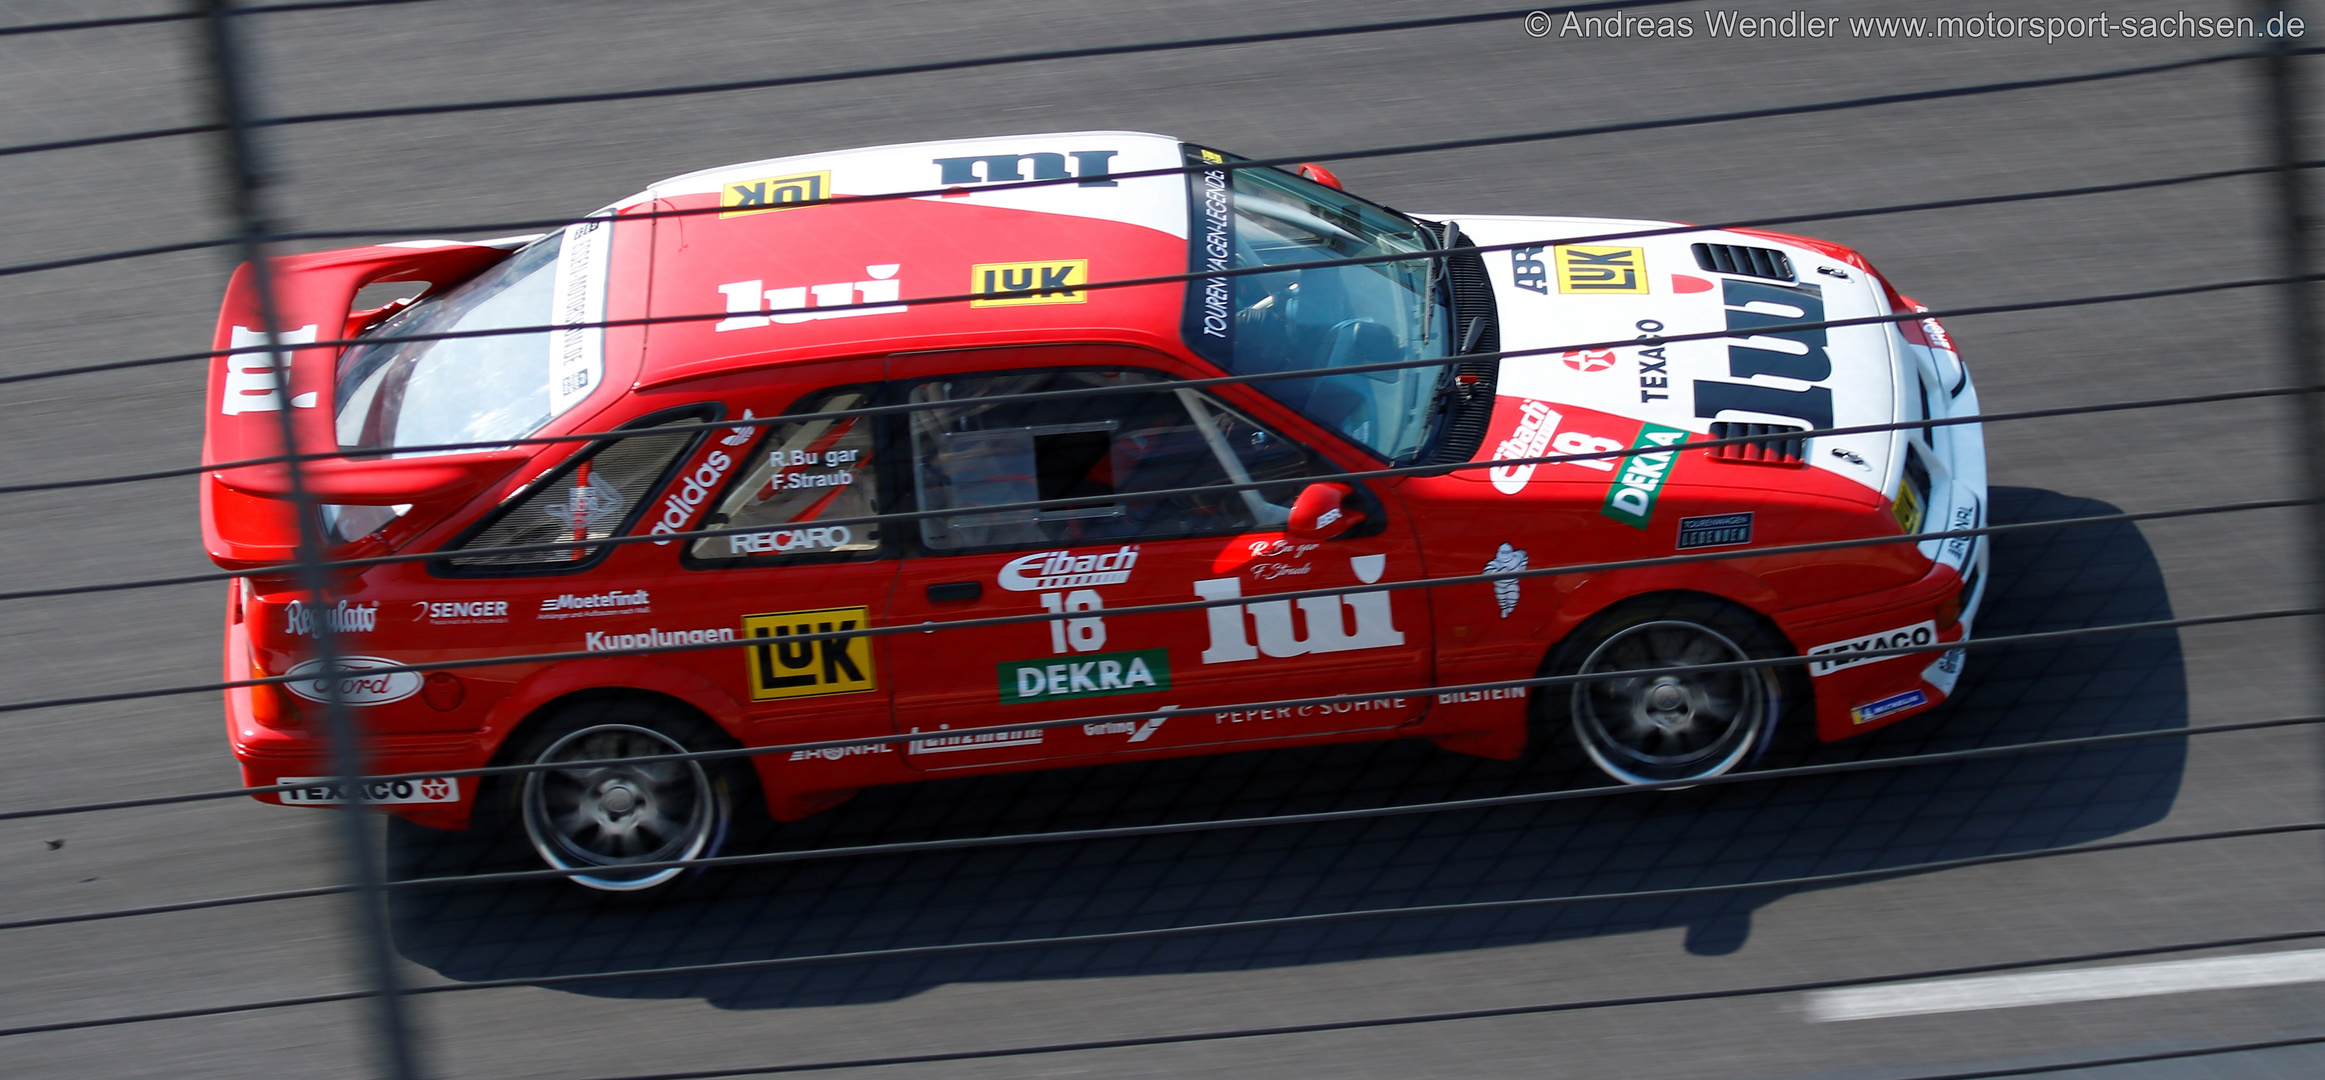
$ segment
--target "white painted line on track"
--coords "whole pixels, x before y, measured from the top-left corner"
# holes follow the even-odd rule
[[[1832,1022],[1951,1012],[1983,1010],[2325,981],[2325,948],[2234,957],[2196,959],[2078,970],[1975,977],[1819,991],[1808,993],[1803,1011],[1811,1022]]]

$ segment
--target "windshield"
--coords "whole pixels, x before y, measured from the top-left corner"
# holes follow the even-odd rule
[[[1434,283],[1431,260],[1418,259],[1250,275],[1190,284],[1185,334],[1194,349],[1236,375],[1343,367],[1447,356],[1451,350],[1451,313]],[[1329,188],[1265,168],[1220,169],[1190,172],[1192,270],[1266,266],[1427,251],[1434,246],[1422,226]],[[1265,381],[1253,384],[1261,391],[1394,463],[1411,460],[1429,436],[1439,366]],[[1216,152],[1196,150],[1193,163],[1222,163]]]
[[[343,447],[373,449],[470,442],[487,443],[527,436],[587,395],[601,373],[597,345],[601,330],[585,328],[534,333],[366,344],[351,348],[341,360],[335,395],[338,443]],[[395,315],[369,336],[421,335],[595,321],[601,318],[603,235],[596,223],[586,223],[533,242],[477,277]]]

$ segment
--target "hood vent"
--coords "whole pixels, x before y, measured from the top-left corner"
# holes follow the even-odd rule
[[[1470,461],[1481,446],[1493,412],[1500,361],[1496,358],[1461,363],[1455,367],[1455,393],[1435,446],[1425,455],[1426,464]],[[1465,353],[1492,356],[1500,351],[1498,311],[1482,256],[1474,250],[1450,255],[1446,259],[1452,295],[1454,340],[1458,346],[1473,319],[1483,319],[1482,333]],[[1474,248],[1474,241],[1457,230],[1452,243],[1454,247]]]
[[[1786,425],[1750,423],[1716,422],[1711,425],[1710,436],[1714,440],[1768,436],[1765,441],[1744,442],[1711,447],[1704,452],[1710,460],[1738,463],[1798,467],[1805,465],[1806,439],[1799,434],[1807,429]]]
[[[1795,281],[1794,271],[1789,259],[1783,252],[1774,249],[1736,245],[1697,243],[1690,246],[1700,269],[1719,273],[1788,282]]]

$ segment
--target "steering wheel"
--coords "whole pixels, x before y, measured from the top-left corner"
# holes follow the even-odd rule
[[[1377,320],[1366,318],[1351,318],[1342,320],[1332,325],[1325,335],[1325,368],[1338,368],[1378,360],[1360,360],[1357,355],[1358,347],[1367,327],[1378,328],[1381,336],[1394,338]],[[1361,373],[1367,378],[1380,382],[1397,382],[1401,372],[1395,370]]]

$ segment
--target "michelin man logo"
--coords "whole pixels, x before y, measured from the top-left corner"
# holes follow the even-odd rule
[[[1516,573],[1528,569],[1528,552],[1503,543],[1481,572],[1485,574]],[[1515,578],[1506,578],[1492,582],[1501,618],[1509,617],[1519,602],[1521,581]]]

